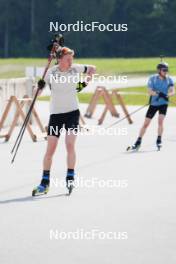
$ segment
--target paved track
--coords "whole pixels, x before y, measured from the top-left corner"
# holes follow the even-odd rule
[[[145,109],[134,116],[134,125],[128,125],[126,121],[120,124],[118,128],[127,129],[127,136],[89,136],[83,135],[78,137],[77,146],[78,153],[77,172],[77,177],[83,181],[94,179],[99,180],[99,185],[103,180],[106,184],[109,179],[113,180],[119,184],[116,188],[100,187],[96,184],[93,188],[80,187],[76,188],[70,197],[66,196],[66,188],[53,186],[47,196],[32,198],[31,194],[32,188],[38,184],[41,176],[41,164],[45,147],[45,142],[31,143],[30,138],[26,134],[14,165],[10,165],[10,150],[14,142],[15,136],[10,143],[0,143],[0,167],[1,173],[0,196],[1,217],[0,232],[0,264],[25,264],[38,263],[47,264],[52,263],[75,264],[92,264],[96,263],[107,264],[119,263],[124,264],[172,264],[176,263],[175,242],[176,227],[175,222],[175,203],[176,197],[175,186],[176,182],[175,171],[176,125],[176,108],[170,108],[168,114],[163,142],[164,146],[161,152],[157,152],[155,147],[156,129],[156,118],[146,136],[141,149],[138,153],[126,153],[125,148],[134,141],[143,120]],[[50,239],[51,231],[56,231],[84,233],[95,229],[107,233],[111,231],[121,234],[121,239],[72,239]],[[60,182],[64,179],[66,170],[64,141],[62,137],[55,157],[52,172],[53,180]],[[39,107],[43,120],[47,120],[48,103],[40,103]],[[93,120],[88,120],[88,123],[94,124],[101,108],[100,106]],[[108,116],[105,126],[117,119]],[[85,106],[80,106],[84,112]],[[129,108],[134,111],[134,106]]]

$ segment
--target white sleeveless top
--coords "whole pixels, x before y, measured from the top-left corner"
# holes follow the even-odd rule
[[[76,88],[79,81],[79,77],[80,73],[84,73],[85,67],[84,65],[78,64],[73,64],[67,72],[63,72],[59,70],[59,65],[56,65],[49,69],[45,79],[46,83],[50,86],[51,91],[50,106],[50,113],[53,114],[65,113],[73,111],[78,109],[78,100]]]

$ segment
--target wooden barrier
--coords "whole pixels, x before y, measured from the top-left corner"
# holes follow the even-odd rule
[[[23,109],[26,105],[29,109],[29,107],[32,101],[32,98],[27,97],[29,96],[25,96],[21,99],[17,99],[15,96],[11,96],[2,115],[2,117],[0,121],[0,130],[2,129],[7,118],[10,113],[10,111],[14,105],[16,109],[16,110],[11,124],[8,130],[7,134],[1,135],[0,134],[0,138],[5,138],[5,142],[9,140],[20,117],[21,117],[24,122],[26,115],[26,114]],[[42,124],[40,119],[34,107],[31,114],[31,119],[32,117],[34,121],[35,120],[41,132],[43,137],[46,139],[46,131]],[[34,133],[32,129],[31,123],[29,122],[27,126],[27,130],[33,141],[36,142],[37,140],[37,135],[35,134]]]
[[[112,99],[108,92],[105,88],[106,87],[97,87],[97,88],[95,92],[87,109],[84,117],[91,118],[95,110],[98,103],[98,100],[101,98],[103,98],[106,106],[108,111],[110,111],[112,116],[119,117],[119,114],[116,109],[114,105],[113,104]]]
[[[129,114],[126,106],[124,102],[123,98],[119,92],[119,90],[117,89],[115,89],[109,92],[107,90],[105,87],[97,87],[97,88],[94,94],[93,95],[89,105],[84,116],[90,119],[95,111],[97,105],[100,98],[103,98],[105,103],[105,107],[103,112],[100,117],[98,121],[98,124],[101,125],[104,121],[105,118],[108,111],[110,111],[112,116],[117,117],[119,117],[120,116],[115,107],[113,103],[113,98],[115,98],[118,102],[120,106],[121,106],[124,113],[129,123],[130,124],[134,123],[133,122]]]
[[[7,103],[7,101],[11,96],[15,96],[17,98],[22,98],[26,95],[29,95],[27,96],[32,97],[33,93],[34,83],[34,79],[30,78],[14,78],[10,79],[0,79],[0,119],[3,113]],[[15,112],[15,107],[12,107],[7,119],[5,125],[8,126],[12,123],[12,120],[14,116]],[[21,118],[18,123],[19,124],[21,124]]]

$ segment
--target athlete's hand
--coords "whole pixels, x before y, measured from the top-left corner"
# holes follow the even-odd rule
[[[157,96],[159,94],[157,92],[150,88],[148,90],[149,96]]]
[[[45,86],[46,82],[42,79],[41,78],[38,82],[38,87],[41,91]]]
[[[165,94],[161,92],[158,93],[160,94],[158,94],[160,98],[162,98],[166,100],[167,102],[169,100],[168,95]]]
[[[96,67],[93,65],[89,65],[87,69],[87,74],[91,76],[96,73]]]
[[[79,82],[78,81],[77,86],[76,88],[77,92],[81,92],[87,85],[87,83],[85,82]]]

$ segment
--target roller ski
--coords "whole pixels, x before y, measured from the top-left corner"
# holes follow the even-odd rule
[[[68,195],[72,195],[71,194],[74,188],[74,177],[71,176],[67,176],[66,179],[66,186],[68,190]]]
[[[141,140],[139,137],[138,139],[134,145],[130,146],[127,147],[126,151],[136,151],[137,152],[141,146]]]
[[[161,137],[159,135],[156,142],[157,150],[160,151],[161,150],[162,144]]]
[[[42,179],[40,185],[37,186],[32,192],[32,196],[38,196],[47,194],[49,190],[49,186],[50,182],[49,177],[49,171],[44,171]]]

